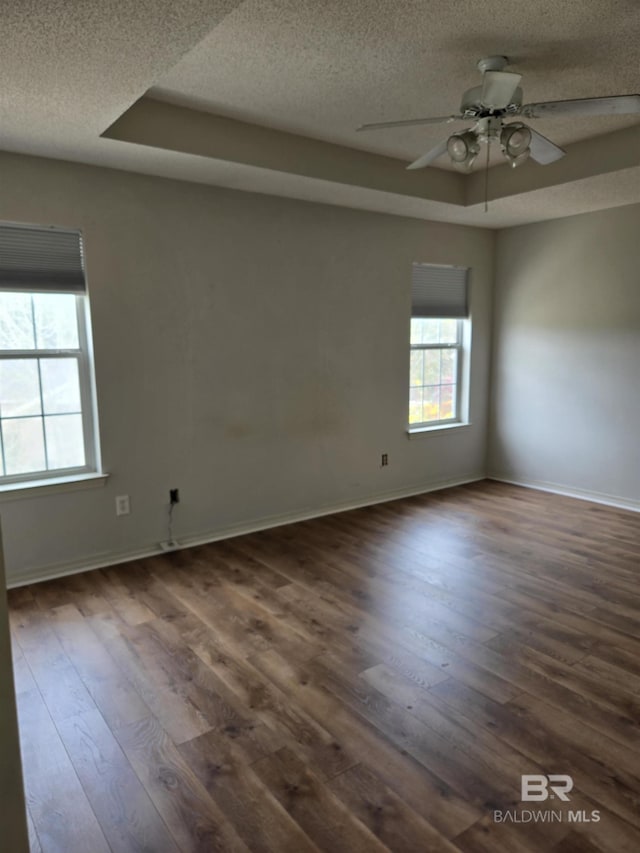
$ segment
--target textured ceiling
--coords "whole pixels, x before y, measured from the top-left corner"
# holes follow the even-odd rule
[[[512,0],[508,3],[463,0],[447,3],[412,0],[324,0],[246,0],[161,80],[151,94],[177,103],[366,150],[412,160],[450,133],[446,126],[380,130],[358,135],[355,130],[361,123],[457,113],[463,91],[482,82],[475,62],[484,55],[508,55],[512,70],[522,74],[525,102],[629,93],[639,90],[640,11],[638,2],[601,0]],[[637,118],[609,118],[536,121],[535,128],[561,144],[608,132],[635,122]]]
[[[152,84],[238,5],[240,0],[60,0],[4,0],[0,4],[0,146],[4,149],[81,160],[102,132]]]
[[[623,128],[640,129],[638,117],[536,121],[536,128],[568,148],[569,154],[552,173],[534,164],[518,181],[501,167],[495,186],[501,188],[486,215],[478,202],[475,178],[431,169],[416,174],[409,185],[402,161],[413,159],[447,135],[448,127],[354,133],[362,122],[456,112],[464,89],[480,83],[475,63],[481,56],[503,52],[522,75],[526,101],[640,92],[640,4],[635,0],[510,0],[460,0],[446,5],[434,0],[216,0],[19,0],[1,3],[0,28],[0,148],[231,187],[422,217],[496,227],[640,201],[640,154],[635,164],[618,154],[631,139]],[[144,93],[168,102],[240,120],[230,136],[236,147],[206,149],[212,125],[200,123],[202,140],[181,139],[181,125],[168,129],[156,115],[143,130],[136,109]],[[283,162],[290,149],[302,166],[287,168],[261,152],[262,131],[256,125],[284,132],[270,141],[281,148]],[[448,183],[437,182],[435,173],[447,175]],[[579,141],[596,136],[590,148]]]

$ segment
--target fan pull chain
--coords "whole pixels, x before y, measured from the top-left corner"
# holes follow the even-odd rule
[[[485,176],[485,191],[484,212],[487,213],[488,211],[488,189],[489,167],[490,145],[488,140],[486,145],[487,151],[486,155]]]

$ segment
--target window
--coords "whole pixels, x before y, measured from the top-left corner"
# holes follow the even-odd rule
[[[459,420],[462,352],[462,320],[435,318],[411,318],[411,351],[409,423],[411,427],[431,425]]]
[[[98,457],[93,413],[94,401],[88,334],[88,310],[82,259],[81,234],[59,229],[0,224],[0,485],[89,473],[97,471]]]
[[[465,359],[465,339],[468,339],[468,269],[458,267],[447,267],[415,263],[413,267],[412,288],[412,311],[410,337],[410,365],[409,428],[413,430],[461,422],[466,401],[463,397],[463,367]]]

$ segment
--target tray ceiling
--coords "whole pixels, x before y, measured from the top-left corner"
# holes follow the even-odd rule
[[[515,171],[501,164],[490,170],[488,214],[483,207],[484,180],[476,173],[467,177],[448,170],[445,160],[421,173],[406,173],[403,166],[448,135],[448,126],[354,133],[361,122],[456,112],[462,92],[481,80],[474,63],[483,55],[505,53],[523,78],[525,102],[639,92],[640,5],[634,0],[567,0],[512,0],[510,4],[464,0],[451,4],[421,0],[324,0],[219,0],[86,0],[82,3],[24,1],[5,5],[0,23],[3,94],[0,103],[0,146],[5,150],[84,162],[245,190],[488,227],[501,227],[640,201],[640,120],[632,117],[538,121],[534,127],[568,149],[568,157],[548,168],[529,163]]]

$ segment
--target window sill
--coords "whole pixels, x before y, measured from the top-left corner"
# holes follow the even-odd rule
[[[105,485],[109,475],[100,473],[91,473],[55,478],[50,478],[25,482],[19,482],[0,485],[0,502],[4,502],[29,497],[40,497],[45,495],[99,488]]]
[[[454,430],[464,429],[472,426],[471,422],[456,422],[458,423],[444,424],[440,424],[432,426],[415,428],[407,430],[407,438],[412,439],[424,437],[435,434],[448,432]]]

